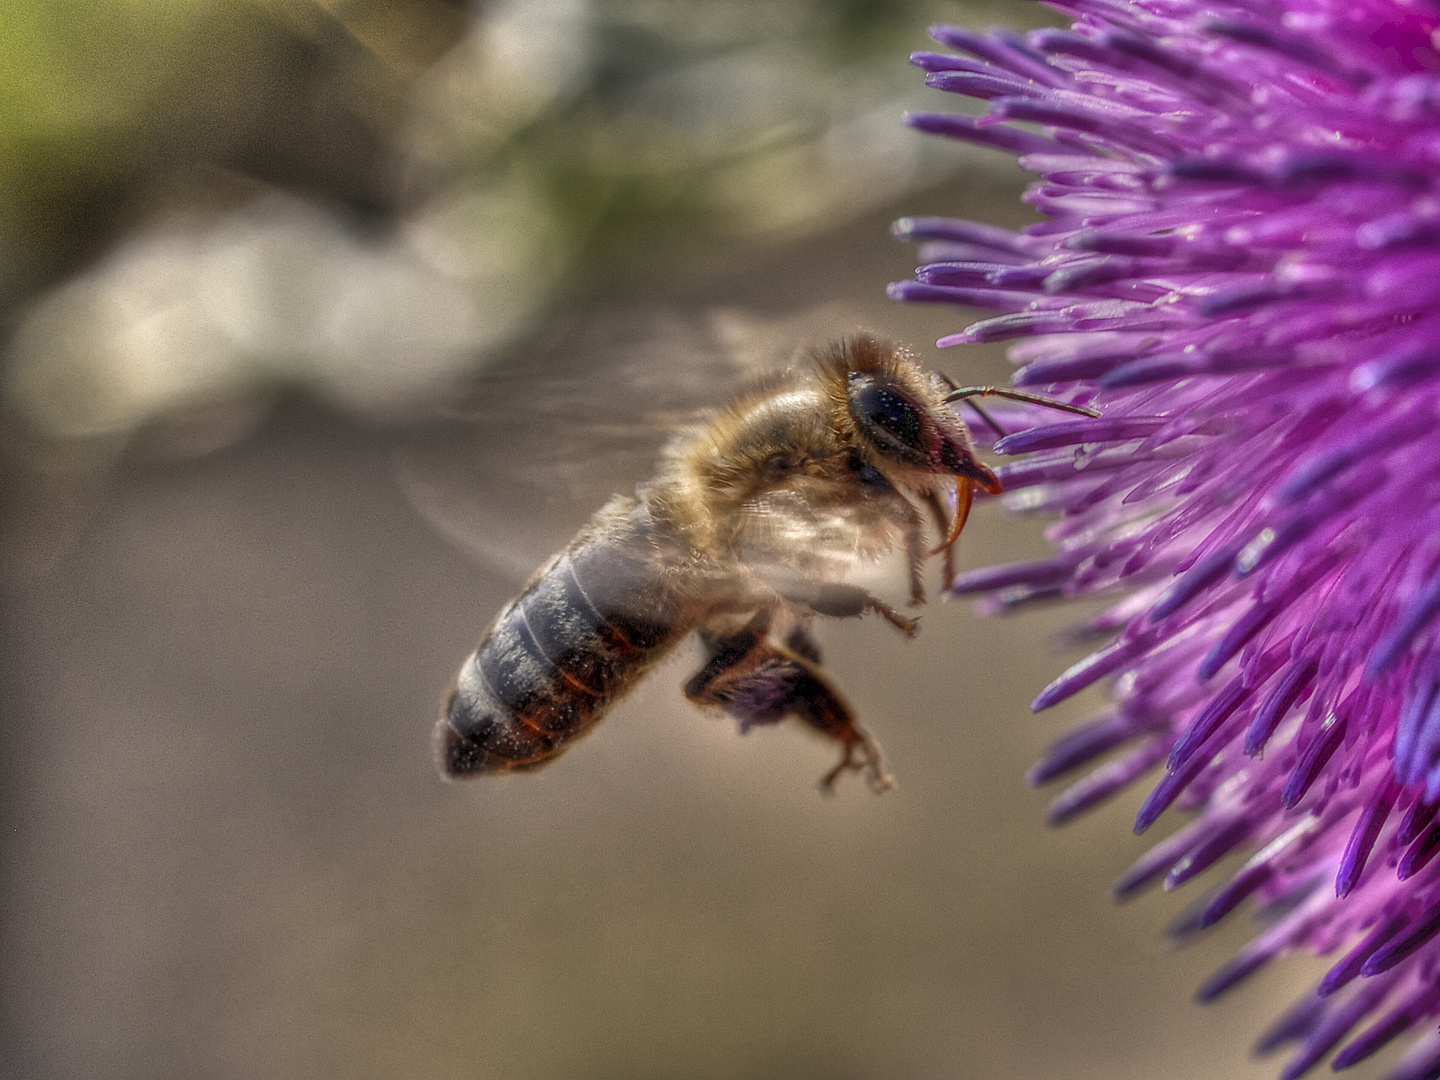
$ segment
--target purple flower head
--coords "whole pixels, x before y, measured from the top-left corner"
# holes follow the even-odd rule
[[[1122,897],[1159,882],[1172,889],[1239,849],[1254,854],[1185,918],[1182,935],[1208,927],[1249,899],[1267,913],[1266,929],[1199,992],[1210,1000],[1279,954],[1306,948],[1335,958],[1315,994],[1298,1003],[1260,1041],[1261,1050],[1297,1044],[1283,1075],[1297,1078],[1338,1048],[1332,1067],[1353,1065],[1407,1030],[1424,1032],[1394,1078],[1440,1077],[1440,625],[1440,53],[1440,6],[1424,0],[1072,0],[1073,29],[980,35],[947,26],[933,34],[950,51],[915,55],[932,86],[988,101],[988,116],[912,115],[913,127],[1016,152],[1039,178],[1026,197],[1047,219],[1017,234],[974,222],[907,218],[896,230],[925,244],[916,280],[891,286],[896,298],[977,306],[997,312],[939,344],[1015,340],[1016,383],[1101,409],[1098,420],[1026,411],[995,447],[1019,458],[998,471],[1013,504],[1057,513],[1051,559],[972,572],[954,585],[997,612],[1040,598],[1111,594],[1116,602],[1085,627],[1108,642],[1042,690],[1033,707],[1043,709],[1104,678],[1114,680],[1114,707],[1056,743],[1030,774],[1037,784],[1089,767],[1051,806],[1052,821],[1065,821],[1161,767],[1135,827],[1143,832],[1171,806],[1194,812],[1192,821],[1141,859],[1116,885]]]

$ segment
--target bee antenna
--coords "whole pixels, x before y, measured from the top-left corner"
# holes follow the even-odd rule
[[[968,405],[983,422],[1000,438],[1005,438],[1008,434],[977,402],[969,398],[956,398],[957,401],[963,400],[964,404]],[[946,398],[947,402],[952,398]]]
[[[1073,404],[1042,396],[1000,387],[972,386],[955,388],[944,399],[948,404],[963,401],[998,435],[1003,438],[1007,434],[972,398],[982,396],[995,396],[1095,418],[1102,414],[1092,407]]]

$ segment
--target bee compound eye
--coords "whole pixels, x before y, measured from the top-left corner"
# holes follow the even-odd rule
[[[859,482],[869,487],[887,490],[893,490],[892,486],[883,474],[873,466],[858,456],[853,456],[848,465],[856,475]]]
[[[850,405],[852,414],[867,434],[883,447],[901,451],[905,457],[923,450],[924,423],[921,411],[909,396],[893,387],[872,384],[860,388],[851,395]]]

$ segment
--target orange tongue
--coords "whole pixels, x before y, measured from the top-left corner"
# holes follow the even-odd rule
[[[956,477],[957,510],[948,535],[942,544],[931,552],[931,555],[939,554],[952,546],[958,539],[967,521],[973,501],[975,482],[967,478]]]
[[[974,496],[974,482],[968,479],[957,478],[956,484],[957,504],[957,509],[950,533],[945,543],[944,547],[950,547],[957,541],[968,519]]]

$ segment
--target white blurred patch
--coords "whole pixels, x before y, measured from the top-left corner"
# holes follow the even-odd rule
[[[460,145],[471,152],[499,148],[521,127],[537,118],[553,101],[584,86],[589,79],[592,57],[592,19],[587,0],[500,0],[485,7],[472,32],[423,76],[417,86],[417,120],[411,138],[411,147],[423,160],[449,160]]]
[[[921,138],[899,120],[906,106],[929,104],[928,93],[903,64],[843,63],[816,47],[811,9],[722,4],[693,9],[644,4],[621,11],[586,0],[496,0],[480,7],[470,35],[414,81],[406,136],[413,201],[389,233],[362,236],[318,207],[278,194],[217,216],[176,215],[125,241],[96,266],[39,301],[13,339],[3,391],[13,409],[44,435],[63,438],[127,435],[147,424],[261,404],[257,391],[295,385],[352,410],[403,409],[444,399],[458,379],[528,331],[560,284],[589,249],[597,220],[625,229],[625,214],[662,213],[744,256],[749,242],[824,230],[957,169],[1010,168],[1003,155]],[[575,207],[576,190],[598,194],[594,206]]]
[[[126,433],[164,414],[216,405],[271,386],[301,385],[345,407],[365,410],[431,401],[484,354],[525,327],[549,284],[538,268],[544,264],[521,191],[512,186],[474,195],[463,204],[439,206],[417,216],[410,229],[381,239],[357,235],[337,219],[301,201],[273,195],[213,220],[178,219],[135,237],[89,272],[49,295],[22,324],[13,343],[7,393],[39,430],[64,438]],[[442,232],[452,238],[449,251],[435,236]]]

